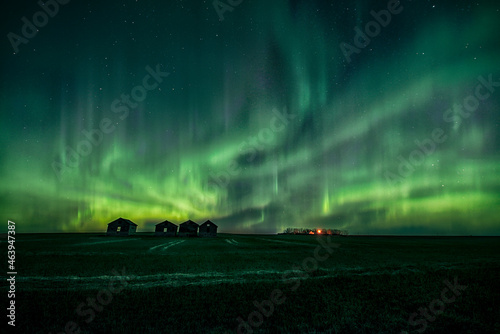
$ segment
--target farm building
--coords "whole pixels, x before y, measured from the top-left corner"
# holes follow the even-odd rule
[[[200,225],[199,230],[199,236],[202,237],[216,237],[217,235],[217,228],[219,227],[209,220],[206,221],[206,222]]]
[[[121,217],[109,223],[108,224],[107,231],[106,235],[111,236],[126,236],[131,235],[135,233],[138,225],[129,220]]]
[[[156,224],[155,232],[155,236],[171,237],[175,237],[177,234],[177,230],[178,226],[166,220],[165,221],[158,224]]]
[[[197,235],[198,230],[199,226],[198,224],[190,220],[189,220],[185,222],[181,224],[180,223],[178,236],[181,237],[196,237]]]

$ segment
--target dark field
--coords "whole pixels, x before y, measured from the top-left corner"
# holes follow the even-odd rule
[[[239,317],[248,324],[240,324],[240,333],[383,333],[500,333],[500,238],[474,237],[441,238],[421,237],[338,237],[246,235],[220,235],[216,239],[158,238],[145,234],[124,238],[106,237],[96,234],[26,234],[16,236],[16,333],[214,333],[237,332]],[[2,241],[2,257],[6,259],[7,243]],[[3,291],[7,291],[6,280],[2,279]],[[411,313],[416,313],[410,323]]]

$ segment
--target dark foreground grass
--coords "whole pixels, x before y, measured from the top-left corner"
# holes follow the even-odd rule
[[[258,308],[253,304],[268,300],[275,289],[282,291],[283,303],[261,310],[265,315],[250,320],[251,326],[240,332],[269,333],[399,333],[404,330],[412,334],[424,329],[422,315],[415,318],[419,323],[409,323],[409,316],[421,308],[429,308],[446,287],[444,280],[467,286],[453,302],[445,304],[444,311],[426,322],[425,333],[500,333],[500,290],[497,285],[500,274],[500,244],[498,238],[418,238],[348,237],[334,239],[340,246],[318,268],[298,281],[297,274],[287,276],[295,279],[287,281],[282,279],[283,274],[312,255],[319,243],[315,238],[292,236],[244,236],[222,235],[216,239],[190,239],[166,249],[152,247],[181,239],[159,239],[140,235],[131,240],[102,243],[115,240],[94,235],[30,235],[18,243],[16,259],[20,267],[16,289],[16,333],[237,333],[239,316],[245,321]],[[129,283],[90,319],[89,313],[76,312],[79,305],[95,298],[101,290],[109,289],[109,280],[124,268]],[[88,311],[90,307],[85,306],[79,311]]]
[[[60,291],[20,292],[17,297],[19,301],[19,322],[16,329],[23,333],[60,333],[68,321],[73,321],[81,327],[81,333],[223,333],[228,329],[236,332],[238,316],[247,319],[249,314],[256,310],[253,301],[260,302],[269,298],[272,290],[280,288],[286,300],[280,305],[276,305],[272,314],[257,328],[253,328],[255,333],[397,333],[401,330],[415,332],[423,326],[409,326],[408,316],[422,307],[428,307],[433,300],[440,297],[446,279],[452,282],[456,276],[460,284],[468,287],[432,322],[428,322],[427,333],[499,333],[500,323],[498,276],[499,268],[469,270],[440,270],[424,274],[378,275],[343,277],[314,278],[303,280],[296,291],[289,291],[292,285],[281,282],[262,282],[258,284],[238,284],[200,285],[174,288],[126,289],[114,296],[112,302],[89,323],[84,322],[89,318],[76,315],[75,310],[78,304],[97,294],[98,290],[64,292]]]

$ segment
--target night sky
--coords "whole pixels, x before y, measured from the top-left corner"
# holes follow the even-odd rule
[[[314,227],[344,229],[354,234],[500,235],[500,66],[500,3],[496,1],[401,1],[400,5],[385,1],[267,0],[219,1],[218,12],[211,1],[74,1],[44,8],[52,14],[38,14],[43,6],[34,1],[12,1],[2,7],[0,127],[0,210],[3,221],[15,220],[18,232],[103,232],[107,223],[121,216],[139,224],[138,232],[152,232],[154,224],[167,219],[173,222],[214,220],[221,232],[276,233],[287,227]],[[34,20],[40,25],[37,33],[29,28]]]

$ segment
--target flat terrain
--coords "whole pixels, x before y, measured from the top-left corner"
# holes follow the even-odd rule
[[[148,233],[127,237],[107,237],[97,234],[17,234],[16,239],[16,333],[23,333],[237,333],[264,333],[398,333],[406,331],[412,333],[480,333],[500,333],[500,290],[497,285],[500,275],[500,238],[486,237],[344,237],[273,235],[220,235],[216,238],[157,238]],[[7,258],[7,244],[5,234],[0,245],[3,259]],[[2,279],[2,287],[6,292],[6,280]],[[436,313],[424,310],[432,308]]]

